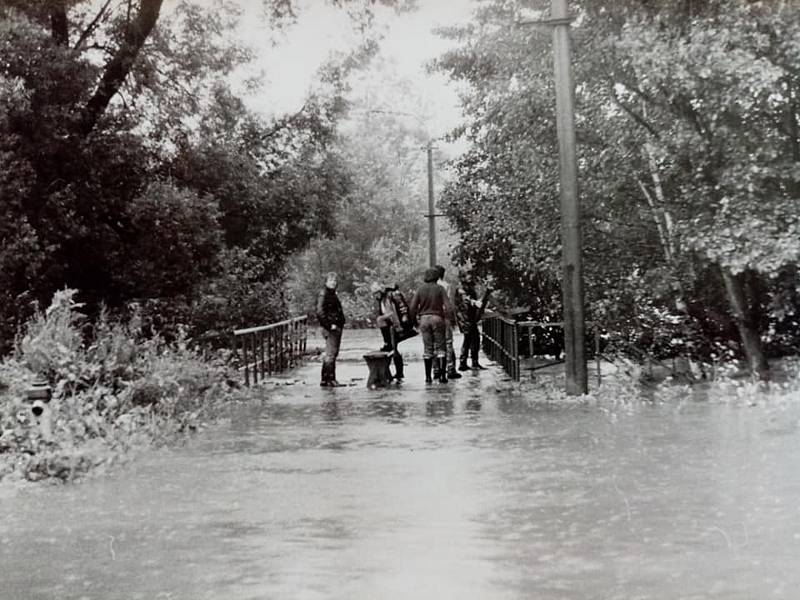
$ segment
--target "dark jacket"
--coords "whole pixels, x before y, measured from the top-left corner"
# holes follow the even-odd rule
[[[321,327],[328,330],[334,325],[341,329],[345,322],[345,318],[341,303],[336,293],[336,291],[325,286],[318,296],[316,310],[316,315]]]
[[[455,297],[453,302],[456,312],[456,317],[460,330],[464,331],[466,327],[469,323],[475,323],[478,321],[479,311],[477,306],[472,302],[478,299],[474,286],[466,285],[462,285],[455,289]]]
[[[386,314],[386,310],[385,302],[388,301],[391,311],[390,317],[395,328],[404,330],[413,329],[416,325],[411,318],[410,310],[409,306],[402,293],[397,288],[385,288],[380,298],[375,301],[376,315],[380,316]]]

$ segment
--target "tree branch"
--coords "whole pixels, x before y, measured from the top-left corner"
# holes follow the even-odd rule
[[[619,98],[615,90],[612,89],[611,97],[615,104],[625,112],[630,117],[656,139],[660,139],[660,136],[657,130],[641,115],[631,108]]]
[[[135,19],[127,25],[123,39],[116,53],[106,65],[103,75],[93,95],[85,107],[79,125],[79,133],[83,136],[87,136],[91,132],[128,75],[143,45],[157,22],[163,0],[141,0]]]
[[[165,82],[169,84],[183,94],[191,103],[193,110],[199,110],[199,102],[195,94],[178,80],[170,76],[167,71],[160,67],[156,66],[155,69],[158,74],[163,78]]]
[[[80,49],[87,39],[93,32],[101,19],[105,14],[112,1],[113,0],[107,0],[103,6],[92,21],[81,34],[73,49]]]

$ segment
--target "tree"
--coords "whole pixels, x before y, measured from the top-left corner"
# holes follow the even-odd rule
[[[204,298],[237,273],[250,273],[259,281],[243,280],[252,295],[283,282],[285,258],[331,227],[331,216],[348,187],[348,177],[334,146],[335,124],[342,111],[340,88],[348,67],[339,63],[328,74],[328,93],[312,97],[299,113],[269,120],[249,112],[229,84],[228,73],[251,58],[249,52],[230,39],[238,15],[228,3],[210,10],[183,0],[165,18],[161,0],[89,2],[85,0],[39,1],[0,0],[0,93],[4,102],[0,114],[0,160],[2,164],[0,214],[7,218],[0,227],[3,300],[0,321],[3,351],[9,347],[22,308],[30,301],[43,302],[64,285],[81,290],[82,300],[96,312],[104,302],[115,310],[134,300],[169,309],[181,319],[211,315]],[[233,312],[216,314],[216,322],[194,322],[195,332],[232,325]],[[275,295],[277,307],[257,314],[280,313],[283,297]],[[239,311],[234,314],[243,319],[257,318]],[[170,261],[163,261],[165,248],[171,251]],[[266,5],[294,5],[277,0]],[[256,260],[264,267],[251,269]]]
[[[293,261],[291,288],[293,305],[301,312],[312,308],[326,272],[335,271],[340,275],[339,294],[351,319],[364,322],[370,318],[374,308],[369,286],[374,280],[390,286],[396,284],[405,292],[417,284],[427,263],[427,229],[423,216],[427,210],[427,173],[424,148],[429,138],[422,119],[412,110],[423,105],[422,99],[414,95],[413,86],[397,74],[396,68],[378,53],[352,77],[352,89],[347,95],[347,117],[340,125],[339,152],[347,161],[351,178],[349,191],[336,215],[332,234],[315,241]]]
[[[728,298],[750,366],[759,376],[766,377],[766,364],[761,351],[755,287],[748,292],[746,283],[770,278],[797,259],[793,137],[797,122],[790,65],[798,13],[795,8],[746,3],[660,1],[578,2],[575,22],[579,163],[585,218],[587,294],[595,317],[631,320],[643,305],[628,292],[635,278],[656,314],[685,320],[676,309],[702,303],[715,310],[721,292]],[[553,195],[556,188],[555,141],[549,38],[534,28],[513,26],[521,18],[515,3],[486,2],[477,14],[478,25],[444,32],[462,41],[461,47],[440,59],[438,66],[471,86],[465,105],[471,118],[464,130],[474,147],[456,166],[459,176],[447,192],[449,214],[464,237],[459,257],[478,262],[507,282],[520,281],[522,295],[539,294],[532,282],[555,278],[559,245],[553,238]],[[546,14],[545,3],[524,3]],[[694,311],[688,316],[695,320],[709,311]],[[777,219],[763,219],[765,206]],[[705,280],[712,266],[719,275]]]

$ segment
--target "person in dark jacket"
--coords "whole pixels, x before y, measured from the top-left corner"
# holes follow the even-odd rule
[[[341,303],[336,293],[339,278],[335,272],[329,272],[326,277],[325,286],[318,296],[316,310],[317,318],[322,329],[322,335],[326,342],[325,354],[322,365],[321,386],[326,387],[336,387],[341,386],[336,379],[336,359],[338,355],[341,343],[342,329],[345,323],[345,319]]]
[[[439,273],[434,267],[425,272],[423,285],[417,290],[412,299],[410,306],[411,318],[418,322],[423,341],[423,354],[426,383],[432,383],[431,373],[434,359],[437,363],[438,380],[442,383],[447,383],[446,357],[445,320],[451,317],[453,312],[451,304],[443,287],[437,284]]]
[[[485,369],[479,363],[478,358],[480,343],[479,321],[484,302],[478,299],[472,274],[466,271],[461,274],[459,287],[456,289],[453,303],[456,311],[456,319],[460,330],[464,336],[459,359],[459,371],[465,371],[469,369],[467,361],[471,354],[472,359],[472,369]]]

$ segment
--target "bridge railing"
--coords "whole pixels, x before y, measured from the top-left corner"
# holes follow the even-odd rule
[[[306,352],[308,328],[306,315],[262,326],[234,330],[233,355],[238,359],[240,371],[244,371],[245,385],[256,384],[267,377],[299,364]]]
[[[563,322],[517,321],[497,315],[485,317],[482,323],[482,345],[484,351],[490,359],[500,364],[509,376],[516,381],[521,380],[522,364],[521,342],[527,344],[527,356],[531,357],[535,356],[538,349],[534,329],[560,329],[563,333]],[[600,333],[598,325],[594,323],[587,323],[593,332],[596,375],[597,385],[601,384],[600,343]],[[553,362],[531,367],[531,371],[563,363],[563,359],[557,358]]]
[[[516,321],[499,316],[485,317],[482,323],[482,343],[484,352],[491,360],[500,364],[509,376],[518,382],[520,378],[520,358],[518,350],[518,329]]]

